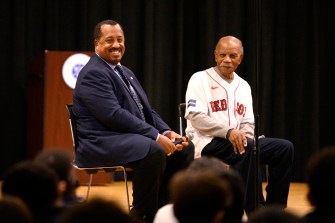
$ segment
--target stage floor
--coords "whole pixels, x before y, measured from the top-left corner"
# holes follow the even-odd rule
[[[290,186],[289,196],[288,201],[288,206],[287,210],[292,212],[300,216],[305,214],[312,209],[306,198],[308,188],[306,184],[297,182],[292,182]],[[96,196],[101,197],[108,199],[115,200],[123,207],[127,210],[127,205],[126,198],[125,187],[123,182],[116,182],[102,186],[92,186],[91,189],[89,199]],[[87,190],[87,186],[80,186],[77,191],[78,195],[85,197]],[[129,182],[129,188],[130,200],[131,198],[131,182]],[[266,194],[264,191],[264,197]],[[265,183],[263,187],[264,189]]]

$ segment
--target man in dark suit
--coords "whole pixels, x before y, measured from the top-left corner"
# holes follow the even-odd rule
[[[79,144],[76,154],[76,164],[80,167],[87,167],[116,165],[120,164],[134,168],[133,175],[133,208],[130,214],[139,219],[146,219],[149,223],[153,218],[158,208],[168,202],[165,188],[170,177],[173,173],[188,166],[194,157],[194,147],[192,143],[184,142],[180,145],[174,145],[173,141],[181,136],[174,132],[151,107],[143,89],[132,71],[119,63],[125,51],[125,39],[122,27],[116,21],[106,20],[97,24],[94,30],[94,37],[95,53],[80,72],[73,95],[73,110],[77,118],[77,125]]]

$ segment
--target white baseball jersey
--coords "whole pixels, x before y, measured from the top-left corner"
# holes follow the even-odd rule
[[[187,102],[185,117],[187,119],[190,112],[200,112],[208,115],[213,120],[218,123],[221,123],[227,130],[233,128],[239,131],[241,123],[254,123],[254,117],[252,105],[252,100],[251,89],[248,83],[235,73],[234,74],[234,79],[229,83],[218,74],[213,67],[193,74],[189,81],[186,96],[186,104]],[[189,120],[187,120],[187,127],[186,132],[192,132],[194,136],[193,142],[195,146],[195,158],[200,157],[202,149],[211,141],[214,136],[205,134],[194,128]]]

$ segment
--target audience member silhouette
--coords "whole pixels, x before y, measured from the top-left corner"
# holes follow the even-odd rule
[[[60,218],[59,223],[118,223],[135,223],[129,215],[117,204],[113,201],[107,200],[102,199],[104,198],[96,198],[91,199],[86,202],[80,203],[65,211]]]
[[[3,195],[9,195],[16,196],[23,200],[31,210],[35,223],[51,223],[55,222],[60,213],[65,209],[60,204],[57,187],[58,185],[58,176],[50,167],[31,161],[22,161],[12,166],[5,172],[3,180],[2,189]]]
[[[67,206],[72,205],[78,202],[82,202],[84,199],[76,195],[76,190],[79,185],[78,179],[75,174],[75,170],[72,164],[73,157],[69,151],[62,149],[47,149],[40,152],[34,160],[39,163],[45,164],[50,167],[58,174],[59,180],[58,186],[59,192],[62,197],[63,204]]]
[[[174,204],[173,209],[176,217],[180,223],[200,222],[203,223],[217,223],[222,222],[223,218],[226,213],[226,208],[231,205],[233,198],[231,188],[227,181],[223,180],[218,173],[208,169],[204,170],[198,171],[181,171],[175,174],[171,180],[170,187],[170,192],[171,198]]]
[[[220,175],[222,179],[226,180],[230,185],[233,195],[233,201],[230,206],[227,207],[226,213],[224,217],[224,222],[232,223],[233,222],[237,223],[242,221],[242,219],[244,212],[244,197],[245,189],[243,181],[238,172],[234,169],[228,169],[226,164],[223,163],[219,158],[213,157],[207,156],[209,157],[202,157],[194,160],[191,164],[187,170],[192,172],[197,170],[200,171],[204,169],[208,168],[216,172]]]
[[[335,222],[335,156],[335,145],[324,147],[321,151],[320,151],[313,155],[311,157],[308,161],[306,168],[306,172],[307,182],[309,189],[308,193],[307,198],[312,206],[314,206],[314,210],[304,216],[303,217],[303,221],[307,223],[312,223]]]
[[[249,223],[297,223],[301,222],[299,217],[291,212],[288,211],[279,206],[270,205],[263,208],[257,209],[252,212],[249,217],[248,222]]]
[[[27,206],[20,198],[13,196],[3,196],[0,200],[0,222],[3,223],[33,223],[33,218],[32,214],[30,210]]]
[[[228,170],[226,165],[222,161],[217,158],[213,157],[206,156],[194,160],[187,169],[188,174],[196,174],[199,172],[206,170],[217,173],[223,180],[227,181],[229,185],[232,192],[233,199],[231,204],[226,207],[225,206],[226,212],[223,217],[223,222],[232,223],[241,223],[244,211],[244,185],[239,173],[232,169]],[[173,203],[171,203],[166,205],[159,209],[154,219],[154,223],[176,223],[180,222],[176,219],[173,209]],[[189,180],[186,177],[185,180]]]

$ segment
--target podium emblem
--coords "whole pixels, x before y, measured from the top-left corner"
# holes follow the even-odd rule
[[[72,89],[74,89],[79,73],[83,66],[87,63],[90,58],[88,55],[81,53],[76,53],[67,58],[63,65],[62,72],[63,79],[67,86],[68,86]]]

